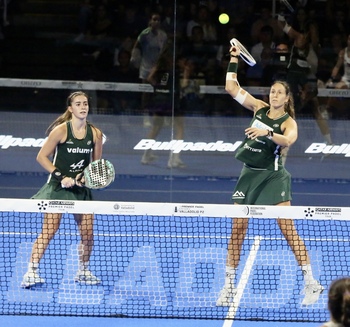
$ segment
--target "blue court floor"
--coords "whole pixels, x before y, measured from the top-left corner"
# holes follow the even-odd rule
[[[221,179],[193,178],[175,178],[171,180],[156,177],[134,176],[118,176],[115,182],[109,189],[96,193],[95,200],[142,201],[167,202],[216,203],[230,203],[230,196],[235,183],[234,179],[225,178]],[[82,326],[86,327],[99,326],[110,327],[114,326],[133,327],[154,327],[158,326],[181,327],[262,327],[319,327],[323,323],[298,322],[259,322],[223,320],[148,319],[134,318],[106,318],[82,317],[34,316],[24,316],[0,316],[0,326],[19,327],[55,327],[66,326],[75,327]],[[298,205],[335,206],[347,206],[350,199],[349,190],[350,182],[346,180],[300,180],[293,180],[294,197],[293,204]],[[1,174],[0,197],[5,198],[28,198],[37,191],[46,180],[46,174],[21,175],[13,173],[14,174]]]
[[[126,327],[156,327],[160,326],[173,327],[229,327],[231,326],[238,327],[317,327],[322,325],[319,323],[301,323],[279,322],[258,322],[236,321],[221,321],[199,320],[167,319],[143,319],[121,318],[92,318],[70,317],[46,317],[24,316],[0,316],[0,325],[10,327],[55,327],[78,327],[82,326],[87,327],[94,327],[98,326],[109,327],[121,326]]]

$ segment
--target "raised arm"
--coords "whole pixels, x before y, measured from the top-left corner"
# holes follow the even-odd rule
[[[254,97],[241,87],[237,79],[237,74],[238,62],[240,51],[237,47],[230,47],[230,62],[227,69],[225,89],[227,93],[229,93],[232,97],[235,100],[247,109],[255,112],[259,109],[263,107],[269,105],[261,100],[257,99]]]

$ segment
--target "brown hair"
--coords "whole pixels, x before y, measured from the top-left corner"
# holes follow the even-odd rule
[[[295,118],[295,113],[294,102],[294,98],[289,85],[286,81],[280,80],[275,80],[272,85],[279,84],[280,84],[283,86],[284,86],[286,94],[289,98],[289,99],[285,106],[285,110],[294,120]]]
[[[332,319],[341,324],[345,327],[350,327],[350,278],[341,278],[333,281],[329,289],[328,296],[328,308],[330,312]]]
[[[77,91],[72,93],[67,97],[66,102],[66,108],[65,112],[53,121],[49,126],[46,131],[46,134],[48,134],[57,126],[72,119],[72,114],[68,109],[68,108],[72,103],[74,99],[78,96],[82,96],[86,97],[89,102],[89,98],[88,96],[85,92],[81,91]],[[98,130],[94,125],[88,122],[89,125],[96,130]],[[99,133],[96,133],[97,136],[99,136]],[[102,131],[101,134],[102,136]]]

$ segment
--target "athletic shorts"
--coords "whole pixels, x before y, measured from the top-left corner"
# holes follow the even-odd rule
[[[32,196],[32,199],[55,200],[68,200],[72,201],[81,200],[92,200],[91,190],[87,188],[75,186],[71,188],[62,188],[60,184],[55,181],[51,181],[45,184],[36,194]]]
[[[292,200],[291,191],[291,175],[284,167],[278,171],[264,170],[256,168],[251,168],[245,165],[244,165],[232,196],[232,202],[239,204],[262,205],[275,205],[279,203]]]

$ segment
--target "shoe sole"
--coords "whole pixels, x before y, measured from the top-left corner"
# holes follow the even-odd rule
[[[75,280],[75,282],[80,284],[87,285],[97,285],[101,284],[101,281],[97,282],[91,282],[87,281]]]
[[[319,293],[317,299],[315,301],[308,303],[303,303],[302,301],[302,305],[306,306],[309,305],[315,304],[319,299],[320,295],[323,293],[324,289],[323,287],[320,291],[318,291]]]
[[[21,284],[21,288],[28,289],[34,286],[39,286],[44,284],[46,282],[38,282],[36,283],[23,283]]]

